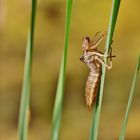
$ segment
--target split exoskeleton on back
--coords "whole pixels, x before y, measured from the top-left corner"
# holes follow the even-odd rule
[[[85,37],[83,40],[82,48],[83,52],[83,54],[81,58],[79,59],[82,61],[87,65],[90,70],[90,71],[86,84],[85,92],[86,102],[88,109],[90,110],[93,103],[96,99],[97,94],[100,80],[101,76],[101,71],[102,65],[103,65],[109,69],[113,68],[112,67],[112,57],[116,57],[114,56],[112,56],[112,48],[109,55],[106,55],[98,50],[97,47],[99,44],[103,39],[106,36],[107,32],[105,32],[96,40],[98,41],[93,40],[91,41],[89,37]],[[102,59],[106,57],[110,59],[109,64],[106,64]],[[98,38],[97,37],[99,33],[100,32],[97,32],[94,38]]]

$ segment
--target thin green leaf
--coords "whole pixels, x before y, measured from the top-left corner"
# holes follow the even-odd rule
[[[93,118],[92,123],[90,134],[90,140],[97,140],[99,126],[100,116],[102,102],[103,94],[104,85],[105,77],[106,70],[105,66],[102,66],[102,74],[100,84],[99,92],[98,96],[94,110]],[[110,45],[112,41],[114,31],[116,23],[118,13],[119,9],[120,3],[121,0],[113,0],[112,9],[110,18],[110,22],[108,30],[107,39],[105,49],[106,50],[105,54],[108,54],[110,47]],[[107,62],[107,59],[104,59],[105,63]]]
[[[28,37],[26,53],[25,60],[24,73],[24,77],[22,91],[20,107],[19,118],[18,130],[19,132],[19,140],[27,140],[28,136],[28,130],[29,108],[30,92],[30,83],[31,79],[32,63],[32,59],[33,47],[34,31],[35,22],[36,10],[37,0],[32,0],[32,8],[31,21],[31,25]]]
[[[132,102],[133,97],[134,95],[134,91],[136,83],[138,76],[138,75],[140,68],[140,55],[139,58],[136,68],[133,79],[132,83],[129,97],[127,106],[124,119],[122,125],[121,131],[120,135],[119,140],[124,140],[125,138],[126,129],[128,121],[129,114]]]
[[[72,0],[67,0],[66,5],[66,15],[65,32],[65,44],[63,52],[63,56],[62,57],[60,70],[58,83],[57,88],[56,96],[55,101],[53,116],[52,125],[52,129],[51,140],[58,140],[59,138],[59,132],[61,120],[62,109],[63,95],[64,90],[64,86],[66,71],[67,54],[68,48],[69,39],[70,25],[71,14],[72,6]]]

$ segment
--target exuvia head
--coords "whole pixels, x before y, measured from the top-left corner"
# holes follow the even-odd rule
[[[83,40],[83,42],[82,46],[83,52],[87,51],[89,48],[90,38],[89,37],[85,37]]]

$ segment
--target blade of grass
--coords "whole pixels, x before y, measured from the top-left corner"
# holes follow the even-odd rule
[[[32,0],[32,7],[31,20],[31,24],[29,33],[27,42],[27,46],[25,60],[24,73],[24,77],[22,91],[20,107],[18,127],[19,136],[19,140],[27,140],[28,134],[28,127],[29,111],[29,107],[30,91],[30,83],[31,79],[32,63],[32,59],[33,47],[34,31],[35,22],[36,10],[37,0]]]
[[[140,55],[139,57],[138,64],[137,64],[133,79],[131,88],[129,97],[127,106],[124,119],[122,125],[121,131],[120,135],[119,140],[124,140],[125,138],[126,129],[128,121],[128,118],[131,106],[133,97],[134,95],[134,91],[136,83],[138,76],[138,75],[140,68]]]
[[[94,112],[93,116],[91,129],[90,132],[90,140],[97,140],[99,126],[100,116],[102,102],[103,94],[104,85],[105,77],[106,70],[105,66],[102,66],[102,74],[101,78],[99,91],[98,98],[96,102],[95,109],[94,107]],[[121,0],[113,0],[112,8],[111,13],[109,26],[108,31],[106,43],[105,50],[106,50],[105,54],[107,55],[109,51],[111,42],[112,42],[113,35],[116,23],[118,13],[119,9],[120,3]],[[107,62],[107,59],[104,59],[105,63]]]
[[[62,108],[63,97],[65,77],[66,73],[66,69],[67,55],[68,49],[69,37],[70,27],[70,23],[72,7],[72,0],[67,0],[66,3],[66,15],[65,32],[65,43],[64,47],[63,54],[61,62],[59,77],[58,82],[56,95],[54,108],[52,124],[52,129],[51,140],[58,140],[59,138],[59,132],[61,120]]]

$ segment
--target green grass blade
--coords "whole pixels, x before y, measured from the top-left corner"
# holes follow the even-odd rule
[[[131,88],[129,97],[127,106],[124,119],[122,125],[121,131],[120,135],[119,140],[124,140],[125,138],[126,129],[128,121],[128,118],[131,106],[133,97],[134,95],[134,91],[136,83],[138,77],[138,73],[140,69],[140,57],[139,55],[139,60],[137,65],[136,68],[133,79]]]
[[[28,126],[29,112],[29,108],[30,92],[30,84],[31,78],[32,62],[33,45],[34,34],[35,18],[36,14],[36,10],[37,0],[32,0],[32,6],[31,21],[31,25],[29,33],[27,42],[27,46],[25,60],[24,73],[24,77],[22,91],[20,107],[19,118],[18,130],[19,134],[19,140],[27,140],[28,136]]]
[[[63,52],[63,56],[62,57],[60,70],[58,83],[57,88],[56,96],[55,101],[54,110],[53,115],[52,128],[51,140],[58,140],[59,138],[59,132],[61,120],[62,106],[63,99],[64,85],[65,78],[66,72],[67,53],[68,49],[69,36],[70,28],[70,23],[72,7],[72,0],[67,0],[66,3],[66,15],[65,32],[65,44]]]
[[[99,126],[100,116],[102,102],[103,94],[104,85],[105,77],[106,69],[103,65],[102,70],[102,74],[101,78],[99,91],[98,98],[96,102],[96,104],[94,110],[93,118],[92,123],[90,134],[90,140],[97,140]],[[105,54],[107,55],[109,51],[111,42],[112,42],[113,35],[116,23],[118,13],[119,9],[120,3],[121,0],[113,0],[112,9],[111,13],[109,26],[108,31],[106,43],[105,50],[106,50]],[[104,59],[105,62],[107,62],[107,59]]]

